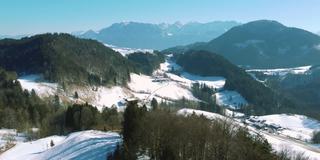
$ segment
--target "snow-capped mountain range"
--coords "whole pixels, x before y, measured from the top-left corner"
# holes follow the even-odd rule
[[[95,39],[108,44],[122,47],[133,48],[147,48],[160,50],[179,45],[184,45],[196,42],[207,41],[219,36],[231,28],[240,24],[240,23],[233,21],[215,21],[207,23],[192,22],[184,24],[178,22],[171,24],[166,23],[154,24],[148,23],[130,22],[126,22],[116,23],[106,28],[96,31],[90,30],[83,33],[79,32],[75,32],[74,35],[85,38]]]

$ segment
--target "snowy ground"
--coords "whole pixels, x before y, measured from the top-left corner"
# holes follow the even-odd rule
[[[181,70],[181,67],[177,64],[170,60],[165,60],[167,61],[161,64],[160,63],[160,68],[159,72],[163,72],[172,80],[183,83],[189,87],[193,86],[192,85],[192,83],[196,83],[205,84],[210,87],[217,89],[222,89],[225,84],[225,80],[227,80],[223,77],[215,76],[202,76],[196,75],[186,72],[182,72],[179,76],[168,72],[173,69],[176,70]]]
[[[15,144],[24,142],[25,140],[26,142],[26,138],[25,134],[21,133],[18,133],[16,129],[0,129],[0,150],[1,152],[3,148],[4,150],[5,145],[10,141]]]
[[[235,109],[239,109],[243,106],[247,105],[248,103],[238,92],[234,91],[231,91],[226,90],[219,92],[215,94],[216,102],[218,105],[222,106],[226,106],[228,108]]]
[[[49,160],[71,159],[84,160],[88,159],[95,160],[101,160],[106,159],[106,156],[114,151],[118,143],[122,142],[121,138],[118,133],[96,131],[92,130],[88,131],[76,132],[66,136],[52,136],[30,142],[21,143],[17,145],[1,155],[0,156],[0,160]],[[51,141],[53,140],[54,146],[50,146]]]
[[[311,67],[312,66],[300,66],[302,67],[290,68],[286,68],[270,69],[251,69],[246,71],[249,72],[261,72],[266,75],[271,75],[284,76],[289,73],[294,74],[303,74],[307,72]]]
[[[41,97],[47,97],[51,95],[54,95],[58,87],[58,84],[56,83],[51,83],[45,82],[43,81],[41,76],[39,75],[26,75],[28,76],[23,76],[18,79],[18,80],[23,88],[29,91],[30,91],[33,89],[35,90],[36,94],[40,96]]]
[[[282,128],[279,132],[279,134],[286,136],[304,141],[310,141],[312,137],[314,131],[320,131],[320,122],[302,115],[295,115],[279,114],[275,114],[273,115],[269,115],[263,116],[253,117],[254,119],[259,120],[264,123],[270,125],[280,126]]]
[[[168,79],[163,79],[158,81],[158,80],[153,78],[149,76],[143,75],[131,74],[131,82],[128,83],[128,87],[135,92],[140,93],[145,93],[158,96],[164,98],[175,100],[182,99],[183,97],[189,100],[197,100],[192,94],[190,90],[177,82],[172,81]]]

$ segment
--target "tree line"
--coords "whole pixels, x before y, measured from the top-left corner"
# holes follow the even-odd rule
[[[195,114],[188,116],[182,116],[168,110],[161,108],[154,109],[148,112],[146,107],[140,107],[135,103],[129,103],[124,113],[124,119],[122,126],[123,144],[119,146],[114,154],[107,157],[107,159],[114,159],[133,160],[143,158],[158,160],[186,160],[184,159],[201,160],[207,159],[214,160],[287,160],[289,156],[284,154],[280,155],[275,153],[268,142],[262,137],[258,135],[252,135],[244,128],[238,126],[226,120],[210,120],[202,116],[196,116]]]

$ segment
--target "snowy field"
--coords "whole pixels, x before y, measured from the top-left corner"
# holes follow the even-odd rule
[[[0,156],[0,160],[49,160],[57,160],[66,159],[85,160],[89,159],[94,160],[102,160],[106,159],[107,154],[113,153],[116,148],[117,144],[122,142],[121,138],[118,133],[96,131],[92,130],[88,131],[75,132],[67,136],[52,136],[30,142],[21,143],[17,145],[1,155]],[[54,146],[51,146],[51,140],[54,144]]]
[[[228,108],[235,109],[239,109],[243,106],[247,105],[248,103],[238,92],[234,91],[231,91],[226,90],[219,92],[215,94],[216,99],[216,103],[221,106],[226,106]]]
[[[17,144],[17,143],[21,143],[25,141],[26,141],[26,139],[25,134],[21,133],[18,133],[16,129],[0,129],[0,152],[3,148],[4,150],[5,145],[9,142],[7,141],[12,141],[12,143]]]
[[[279,127],[283,128],[279,133],[285,136],[286,136],[304,141],[310,141],[312,137],[314,131],[320,131],[320,122],[302,115],[297,115],[277,114],[273,115],[260,116],[254,118],[261,121],[264,121],[265,124],[281,126]]]
[[[197,100],[192,94],[190,90],[189,89],[184,87],[178,83],[170,80],[166,79],[159,81],[149,76],[144,75],[132,74],[131,75],[131,82],[128,83],[128,87],[135,92],[140,93],[145,93],[157,96],[174,100],[182,99],[183,97],[189,100]]]
[[[58,84],[56,83],[52,83],[44,82],[42,77],[39,75],[26,75],[28,76],[23,76],[18,79],[23,89],[30,91],[33,89],[34,89],[37,95],[41,97],[47,97],[51,95],[54,95],[58,87]]]
[[[190,87],[192,86],[192,83],[206,84],[208,86],[216,89],[220,89],[224,87],[226,79],[224,77],[214,76],[202,76],[196,75],[186,72],[182,72],[179,76],[168,72],[173,69],[176,70],[181,70],[181,67],[177,64],[170,60],[165,60],[167,61],[161,64],[160,65],[160,72],[166,72],[166,75],[171,79],[175,81],[181,82]]]
[[[290,68],[286,68],[270,69],[255,69],[245,70],[248,72],[260,72],[266,75],[273,75],[280,76],[284,76],[290,73],[291,74],[304,74],[312,67],[310,66],[300,66],[302,67]]]

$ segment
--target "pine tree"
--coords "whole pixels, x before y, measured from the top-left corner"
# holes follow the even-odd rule
[[[79,92],[75,91],[74,96],[75,99],[78,99],[79,97],[78,93]]]
[[[50,142],[50,147],[56,146],[55,145],[53,141],[52,139]]]
[[[153,110],[157,110],[158,108],[158,103],[156,99],[154,97],[151,102],[151,105]]]

